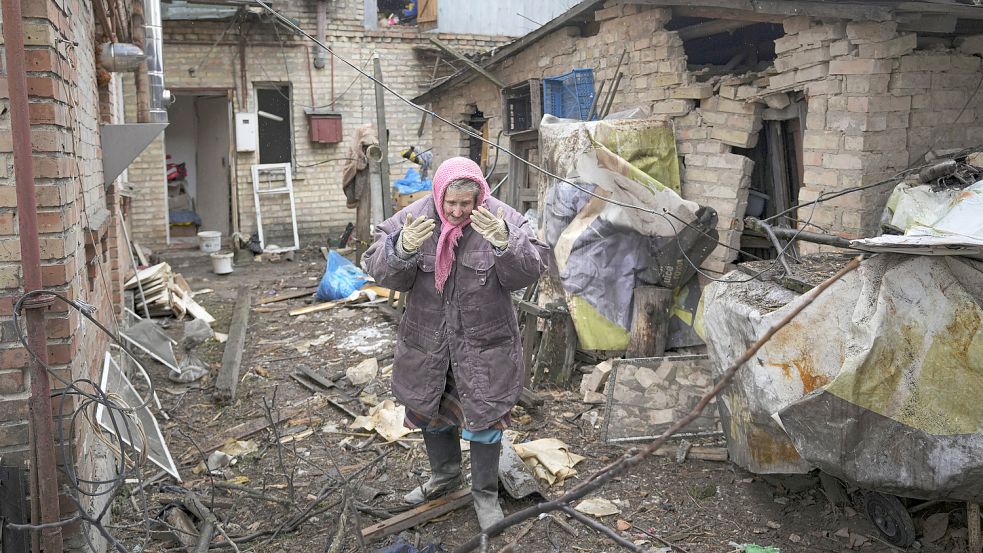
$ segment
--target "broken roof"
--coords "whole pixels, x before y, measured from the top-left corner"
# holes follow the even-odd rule
[[[858,2],[853,0],[679,0],[637,0],[633,3],[657,7],[670,7],[680,15],[713,19],[748,20],[780,23],[785,18],[799,15],[828,19],[842,19],[854,21],[881,21],[896,20],[912,29],[941,34],[983,34],[983,6],[978,5],[975,0],[946,0]],[[592,22],[594,13],[603,6],[604,0],[584,0],[536,30],[505,45],[471,58],[484,69],[492,67],[522,51],[558,29],[571,25],[580,25]],[[444,93],[476,78],[476,73],[467,67],[412,99],[415,104],[429,103]],[[960,20],[971,20],[973,24],[956,27]]]

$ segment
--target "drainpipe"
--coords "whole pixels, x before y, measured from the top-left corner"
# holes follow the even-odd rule
[[[143,0],[145,24],[145,44],[144,51],[147,56],[147,66],[149,105],[149,122],[156,123],[168,123],[168,117],[165,103],[169,100],[169,92],[164,89],[162,20],[160,0]]]
[[[135,76],[138,122],[143,123],[164,123],[168,121],[165,103],[169,95],[164,87],[161,15],[159,0],[140,0],[132,3],[132,40],[147,56],[146,61],[140,64]]]
[[[320,44],[325,44],[326,32],[327,4],[326,0],[318,0],[317,7],[317,38]],[[317,69],[324,69],[327,55],[327,50],[317,45],[313,66]]]
[[[32,150],[26,76],[22,13],[20,0],[2,0],[3,34],[6,52],[8,86],[16,188],[17,214],[20,238],[21,261],[25,294],[42,288],[36,194],[32,162]],[[41,518],[34,523],[58,523],[59,515],[55,449],[48,374],[45,368],[48,358],[44,310],[54,299],[50,296],[36,296],[24,303],[28,343],[38,358],[30,357],[31,395],[29,401],[29,413],[33,446],[32,481],[32,513],[39,513]],[[60,526],[41,531],[41,542],[46,553],[60,553],[64,550]]]

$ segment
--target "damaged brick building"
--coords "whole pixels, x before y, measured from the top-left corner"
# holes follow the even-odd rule
[[[983,75],[980,57],[983,53],[983,9],[964,2],[761,2],[734,0],[683,2],[649,0],[644,2],[584,1],[545,26],[477,60],[482,67],[513,87],[540,86],[540,80],[579,68],[593,68],[595,83],[604,81],[610,91],[620,57],[625,54],[621,78],[610,113],[636,108],[673,121],[681,163],[683,196],[718,211],[721,243],[752,252],[769,247],[765,240],[744,234],[744,215],[770,215],[834,192],[886,180],[935,152],[983,143],[983,98],[977,94]],[[798,210],[791,225],[813,226],[848,238],[875,234],[890,186],[878,186]],[[419,103],[432,103],[437,113],[465,117],[474,112],[484,112],[493,138],[503,129],[502,94],[494,84],[471,71],[463,71],[414,99]],[[501,193],[522,210],[534,204],[541,176],[523,167],[499,161],[495,175],[510,175]],[[439,127],[434,132],[434,152],[438,160],[469,153],[470,143],[451,128]],[[506,132],[502,142],[534,162],[537,158],[537,131]],[[719,274],[738,260],[736,251],[720,244],[703,266]]]
[[[312,240],[324,245],[327,236],[337,236],[355,214],[346,207],[341,187],[341,175],[353,130],[364,124],[377,124],[374,84],[309,40],[278,23],[258,4],[229,6],[204,3],[164,4],[164,36],[165,82],[177,101],[169,107],[172,121],[164,136],[154,142],[129,170],[134,197],[133,221],[135,238],[145,244],[162,245],[178,234],[193,237],[196,230],[239,231],[248,237],[256,228],[252,165],[285,162],[291,164],[297,224],[302,244]],[[292,0],[271,5],[345,58],[371,74],[374,54],[379,54],[383,81],[409,97],[456,71],[461,62],[441,51],[428,40],[432,35],[464,54],[491,49],[537,26],[515,14],[546,22],[575,3],[570,0],[553,0],[526,6],[516,1],[478,7],[460,1],[428,2],[410,24],[386,25],[386,14],[400,14],[406,3],[356,0]],[[412,145],[424,150],[431,145],[431,126],[422,127],[419,113],[387,93],[385,104],[393,179],[402,177],[410,165],[399,162],[398,151]],[[201,220],[195,230],[168,225],[169,196],[165,176],[167,162],[185,165],[187,191]],[[289,204],[283,196],[261,199],[264,231],[276,241],[291,241]],[[332,137],[316,136],[312,128],[318,118],[333,118],[336,125]],[[242,120],[252,114],[252,130]],[[248,144],[250,132],[259,144]]]

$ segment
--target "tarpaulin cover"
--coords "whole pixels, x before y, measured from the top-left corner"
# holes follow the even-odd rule
[[[721,410],[732,460],[754,472],[805,472],[815,467],[864,488],[907,497],[979,501],[983,496],[983,405],[978,396],[983,384],[983,263],[966,258],[886,254],[864,261],[859,269],[845,276],[779,332],[740,370],[734,384],[722,395]],[[798,303],[802,297],[771,282],[713,283],[705,290],[699,325],[718,375],[750,345]],[[738,280],[747,276],[733,272],[725,278]]]
[[[395,181],[392,186],[397,189],[398,194],[405,195],[427,190],[432,190],[432,181],[428,178],[423,180],[419,173],[414,167],[410,167],[403,178]]]
[[[883,218],[888,224],[904,231],[904,236],[888,235],[851,241],[852,246],[862,250],[877,252],[893,252],[923,255],[960,255],[983,259],[983,180],[961,190],[949,189],[934,192],[929,185],[913,186],[903,183],[897,186],[889,199]]]
[[[677,289],[676,312],[686,320],[675,317],[676,329],[669,332],[686,346],[699,342],[698,337],[678,327],[691,327],[697,297],[689,283],[696,270],[680,254],[680,245],[695,265],[704,261],[716,243],[716,212],[679,197],[680,181],[675,139],[671,125],[663,120],[640,119],[585,122],[573,122],[546,115],[541,122],[540,133],[543,161],[548,170],[603,198],[654,209],[656,214],[620,206],[590,195],[560,180],[549,184],[543,208],[543,236],[553,248],[556,270],[583,349],[624,349],[628,343],[633,289],[638,283]]]

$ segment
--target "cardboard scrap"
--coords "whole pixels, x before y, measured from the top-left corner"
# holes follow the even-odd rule
[[[575,506],[575,510],[592,516],[601,517],[619,514],[621,511],[614,503],[609,500],[602,498],[589,498],[584,500]]]
[[[369,382],[376,377],[379,371],[378,361],[375,357],[366,359],[357,365],[346,370],[346,377],[354,386],[360,386]]]
[[[356,417],[349,427],[354,429],[359,428],[376,432],[388,442],[396,441],[412,432],[412,430],[404,426],[405,412],[405,406],[396,406],[392,400],[385,400],[369,410],[369,414]]]
[[[567,477],[577,474],[574,466],[585,459],[585,457],[569,452],[567,445],[559,439],[551,438],[547,438],[514,445],[515,450],[523,460],[533,471],[536,476],[551,486],[562,483]]]

